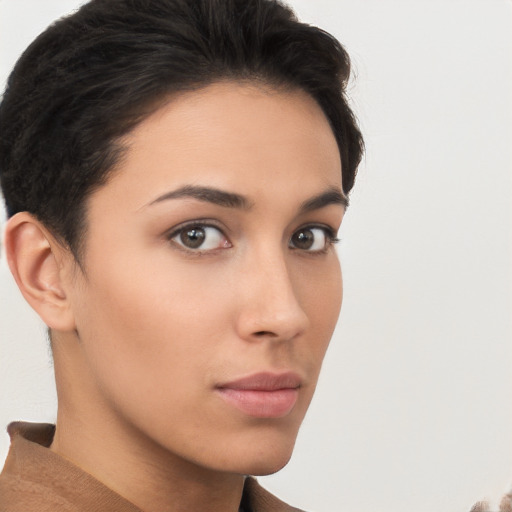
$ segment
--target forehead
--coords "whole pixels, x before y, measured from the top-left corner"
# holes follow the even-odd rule
[[[135,128],[124,140],[126,151],[112,179],[92,195],[93,202],[102,200],[102,196],[118,196],[125,208],[137,209],[167,190],[188,185],[205,185],[227,189],[253,197],[268,196],[271,188],[288,183],[290,191],[298,186],[306,191],[341,185],[341,164],[338,147],[328,121],[322,110],[312,97],[300,90],[278,90],[268,87],[245,83],[224,82],[214,84],[197,91],[183,93],[171,98]]]

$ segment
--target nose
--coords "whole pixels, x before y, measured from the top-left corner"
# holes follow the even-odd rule
[[[302,306],[297,292],[298,284],[295,280],[301,277],[291,275],[284,254],[277,254],[253,255],[250,263],[243,271],[243,278],[238,282],[240,299],[238,312],[237,325],[238,335],[243,339],[250,341],[269,339],[279,341],[288,341],[295,338],[307,330],[310,322],[308,316]]]

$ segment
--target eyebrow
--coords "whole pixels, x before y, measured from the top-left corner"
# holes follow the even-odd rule
[[[299,210],[302,213],[306,213],[312,211],[317,210],[332,204],[344,206],[345,210],[348,207],[349,203],[347,196],[342,191],[342,190],[336,187],[330,187],[327,191],[311,198],[302,203]]]
[[[251,208],[252,204],[245,196],[209,187],[189,185],[186,185],[175,190],[164,194],[151,201],[148,206],[168,200],[183,198],[192,198],[200,201],[212,203],[223,207],[247,210]],[[349,203],[347,198],[340,188],[330,187],[328,190],[309,199],[302,203],[299,208],[299,213],[305,213],[319,209],[332,204],[340,205],[347,209]]]
[[[248,210],[252,205],[248,200],[248,199],[241,195],[209,187],[186,185],[175,190],[164,194],[158,197],[148,205],[152,205],[167,200],[181,198],[192,198],[200,201],[207,202],[229,208],[243,209]]]

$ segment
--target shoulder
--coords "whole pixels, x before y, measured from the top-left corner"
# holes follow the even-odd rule
[[[55,494],[51,493],[43,486],[8,475],[0,475],[0,512],[25,512],[29,511],[48,512],[54,512],[57,510],[60,512],[77,512],[77,510],[70,502]]]

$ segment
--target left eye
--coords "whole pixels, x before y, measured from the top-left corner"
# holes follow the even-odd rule
[[[292,236],[289,243],[290,247],[297,249],[313,252],[319,252],[327,249],[328,245],[336,241],[333,235],[329,233],[326,228],[316,227],[307,227],[297,230]]]
[[[179,229],[171,238],[172,241],[185,248],[191,250],[198,250],[202,251],[213,250],[219,248],[226,248],[231,246],[229,242],[221,231],[217,228],[212,226],[196,225],[190,225]]]

